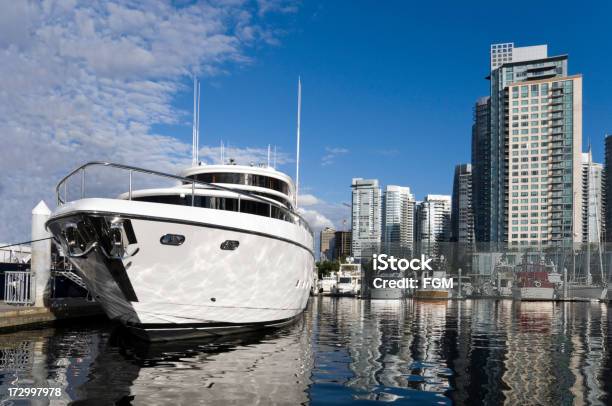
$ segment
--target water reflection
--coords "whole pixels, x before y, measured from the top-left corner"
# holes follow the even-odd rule
[[[290,327],[220,340],[195,341],[158,345],[143,345],[109,324],[93,324],[0,334],[0,394],[6,402],[8,389],[15,386],[62,387],[62,397],[51,400],[21,401],[17,404],[234,404],[338,404],[391,402],[395,404],[610,404],[612,390],[610,340],[611,321],[607,305],[596,303],[538,303],[485,300],[461,301],[365,301],[347,298],[335,299],[325,297],[312,300],[302,320]]]

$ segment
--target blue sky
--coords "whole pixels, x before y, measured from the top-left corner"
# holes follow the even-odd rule
[[[612,46],[609,18],[612,8],[609,2],[570,3],[566,2],[459,2],[246,0],[194,1],[150,0],[146,2],[74,0],[0,2],[0,171],[6,175],[0,178],[0,241],[26,240],[30,230],[30,210],[42,199],[53,209],[55,183],[70,170],[90,160],[107,160],[175,173],[189,164],[192,104],[191,72],[202,72],[202,146],[218,147],[221,140],[232,145],[243,159],[263,159],[268,144],[277,145],[283,162],[295,152],[297,76],[303,79],[302,155],[301,180],[305,216],[316,229],[351,217],[343,202],[349,202],[351,177],[378,178],[382,184],[409,185],[419,200],[429,193],[451,194],[454,164],[470,161],[472,110],[476,98],[488,94],[489,44],[514,41],[517,46],[549,44],[549,54],[569,53],[570,72],[584,74],[584,135],[592,139],[596,162],[602,160],[603,134],[612,130],[611,74]],[[287,162],[279,168],[293,175],[295,166]]]
[[[612,65],[612,44],[608,18],[612,13],[611,3],[589,3],[585,5],[538,2],[485,2],[468,7],[458,2],[432,2],[304,1],[295,14],[276,16],[274,23],[284,31],[278,46],[265,46],[251,50],[253,64],[234,69],[230,66],[228,75],[203,79],[202,102],[202,143],[217,145],[222,139],[238,146],[266,146],[269,142],[290,153],[294,152],[296,80],[299,74],[303,79],[302,185],[319,198],[335,202],[350,201],[350,181],[352,177],[373,177],[385,184],[409,185],[420,199],[427,193],[451,193],[454,164],[469,161],[473,102],[477,97],[488,94],[488,51],[490,43],[514,41],[517,47],[547,43],[551,54],[569,53],[570,72],[584,74],[584,134],[591,137],[596,160],[602,160],[603,134],[612,130],[612,107],[610,69]],[[321,165],[327,148],[341,148],[349,151],[336,157],[331,164]],[[167,134],[190,140],[191,128],[187,125],[172,128]],[[190,112],[191,92],[177,94],[176,103]],[[293,173],[292,166],[284,166],[285,170]]]

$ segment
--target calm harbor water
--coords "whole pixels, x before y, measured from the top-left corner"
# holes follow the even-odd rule
[[[110,323],[99,322],[10,333],[0,335],[0,396],[3,404],[49,404],[48,399],[16,400],[8,399],[8,387],[61,387],[62,396],[51,399],[50,404],[139,404],[145,405],[194,404],[357,404],[541,404],[612,404],[612,355],[610,350],[612,321],[608,305],[596,303],[546,303],[481,300],[441,302],[405,301],[371,301],[313,297],[301,321],[286,328],[215,341],[207,340],[148,346],[135,342]]]

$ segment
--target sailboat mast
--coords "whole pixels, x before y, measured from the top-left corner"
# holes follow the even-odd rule
[[[302,78],[298,77],[298,96],[297,119],[297,139],[296,162],[296,167],[295,190],[295,206],[297,210],[298,204],[299,182],[299,170],[300,148],[300,135],[301,113],[301,79]]]

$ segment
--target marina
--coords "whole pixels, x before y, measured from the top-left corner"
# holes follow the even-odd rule
[[[0,406],[33,405],[288,405],[498,405],[587,406],[612,405],[612,150],[610,81],[611,45],[606,31],[612,3],[568,4],[438,3],[259,0],[125,1],[93,2],[30,0],[0,3],[0,169]]]
[[[61,401],[105,404],[123,402],[135,404],[264,404],[269,405],[378,403],[435,405],[444,404],[470,405],[483,404],[609,404],[612,400],[612,360],[610,352],[612,317],[606,304],[578,302],[514,302],[507,300],[478,299],[463,301],[376,300],[368,301],[349,298],[313,297],[305,312],[294,325],[219,339],[204,339],[144,345],[123,332],[121,326],[105,322],[78,322],[0,335],[0,385],[3,394],[16,379],[25,385],[63,388]]]

